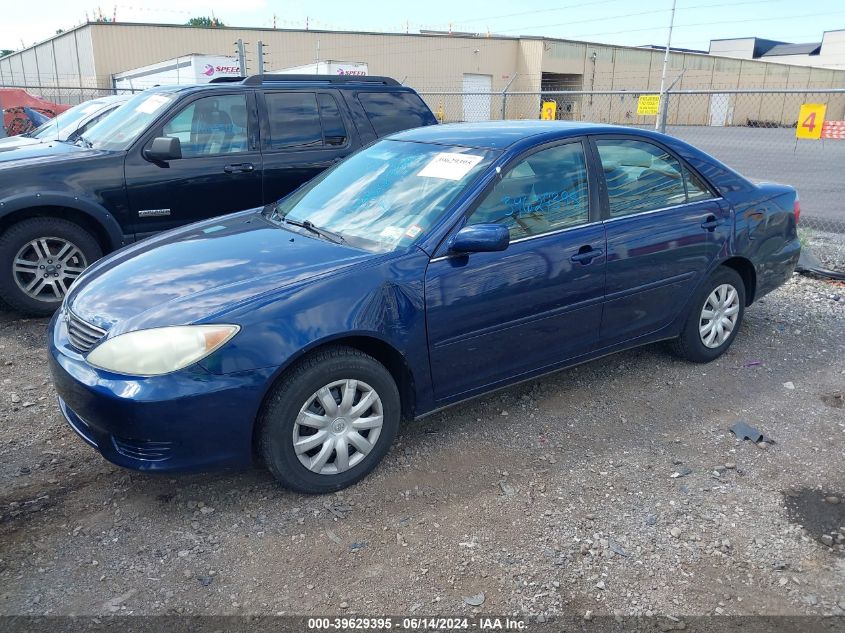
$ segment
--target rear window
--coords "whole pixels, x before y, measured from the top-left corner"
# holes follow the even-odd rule
[[[419,127],[436,123],[434,117],[426,105],[417,94],[408,92],[360,92],[358,97],[377,135],[383,136],[411,128]]]

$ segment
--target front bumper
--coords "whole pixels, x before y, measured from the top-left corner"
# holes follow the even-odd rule
[[[61,410],[72,429],[110,461],[118,465],[136,470],[163,471],[202,470],[225,467],[243,467],[251,464],[253,456],[252,440],[254,423],[267,388],[275,370],[271,368],[226,375],[211,374],[197,364],[169,375],[144,378],[123,376],[94,368],[69,344],[64,323],[57,312],[50,324],[48,337],[49,363]]]

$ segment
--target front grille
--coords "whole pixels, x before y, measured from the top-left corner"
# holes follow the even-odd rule
[[[69,342],[76,350],[85,353],[91,350],[94,346],[106,333],[106,331],[82,320],[78,317],[68,310],[66,313],[66,320]]]

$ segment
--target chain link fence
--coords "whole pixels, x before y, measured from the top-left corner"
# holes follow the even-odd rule
[[[141,90],[90,87],[82,86],[47,86],[43,87],[19,85],[0,85],[0,88],[15,88],[25,90],[31,94],[42,97],[46,100],[61,104],[76,105],[95,98],[119,94],[132,94]]]

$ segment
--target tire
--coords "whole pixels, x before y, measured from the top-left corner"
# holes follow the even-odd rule
[[[49,316],[59,307],[69,286],[82,270],[102,256],[102,251],[97,241],[89,232],[72,222],[63,219],[50,217],[37,217],[21,221],[13,225],[0,236],[0,297],[13,309],[31,316]],[[30,283],[35,285],[27,292]]]
[[[259,453],[268,469],[281,484],[295,491],[313,494],[329,493],[352,485],[370,473],[386,455],[398,432],[401,415],[400,397],[396,384],[388,370],[372,357],[358,350],[342,345],[321,350],[301,361],[282,377],[273,388],[259,415],[257,436]],[[337,411],[331,410],[331,403],[320,398],[316,392],[327,386],[333,386],[329,391]],[[362,427],[377,421],[379,411],[383,420],[379,430]],[[343,469],[344,462],[337,450],[339,446],[347,455],[349,469]],[[350,410],[342,394],[347,388],[349,393]],[[365,445],[357,437],[347,440],[354,432],[365,439]],[[294,446],[295,440],[303,445],[299,453]],[[296,423],[307,418],[310,422],[306,425]],[[378,403],[370,396],[369,391],[375,392]],[[356,413],[356,406],[363,404],[364,408]],[[363,451],[355,447],[355,443],[363,447]],[[311,424],[324,425],[313,429]],[[307,413],[300,418],[303,408]]]
[[[705,363],[713,361],[727,351],[740,329],[744,315],[746,296],[744,283],[741,276],[735,270],[725,267],[718,267],[696,293],[687,316],[680,337],[673,342],[673,351],[682,358],[697,363]],[[722,288],[715,298],[721,296],[723,300],[731,297],[729,289],[726,296],[724,288],[731,289],[737,294],[733,300],[724,302],[730,305],[722,308],[724,319],[720,321],[726,325],[721,329],[727,332],[727,324],[735,314],[735,318],[728,334],[721,341],[717,328],[706,329],[707,325],[716,319],[706,319],[705,312],[717,304],[709,303],[712,294]],[[721,313],[716,309],[716,317]],[[700,328],[705,328],[704,334]]]

